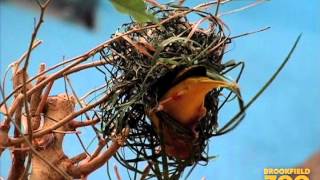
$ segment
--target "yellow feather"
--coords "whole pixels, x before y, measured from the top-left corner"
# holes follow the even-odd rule
[[[214,89],[218,88],[225,87],[232,89],[237,89],[237,84],[218,80],[213,80],[207,77],[189,77],[179,83],[171,88],[169,90],[161,99],[157,110],[161,110],[167,113],[173,118],[179,122],[186,125],[194,123],[200,120],[206,114],[206,110],[204,106],[204,102],[206,94],[207,94]],[[151,119],[158,119],[153,114]]]

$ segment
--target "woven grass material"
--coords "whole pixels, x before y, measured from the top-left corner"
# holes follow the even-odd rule
[[[218,119],[218,112],[230,96],[221,102],[219,100],[223,88],[214,89],[206,95],[204,103],[207,112],[192,128],[187,128],[164,112],[158,111],[154,113],[161,118],[161,127],[156,128],[150,117],[150,112],[157,107],[162,96],[172,87],[188,77],[205,76],[218,81],[227,82],[236,86],[230,87],[232,93],[236,94],[239,100],[241,109],[241,99],[240,92],[236,85],[226,78],[224,74],[235,68],[236,63],[222,64],[222,58],[227,44],[232,42],[226,33],[226,29],[222,21],[215,16],[204,11],[200,7],[192,9],[168,6],[164,9],[155,8],[150,9],[160,21],[156,23],[148,23],[143,25],[135,23],[124,24],[113,37],[118,37],[100,53],[102,58],[110,64],[99,70],[105,73],[108,86],[107,93],[116,89],[112,99],[100,107],[101,111],[98,115],[102,120],[101,128],[105,136],[109,136],[113,133],[119,132],[125,127],[130,127],[131,131],[123,151],[117,153],[116,158],[121,164],[137,173],[145,174],[141,170],[141,165],[149,164],[152,173],[147,176],[161,179],[167,176],[173,179],[177,179],[186,167],[201,162],[208,162],[209,158],[207,145],[210,137],[217,135]],[[162,129],[168,129],[174,135],[173,139],[180,140],[187,144],[188,149],[180,149],[180,151],[189,151],[190,156],[184,158],[168,156],[164,150],[166,141]],[[188,19],[191,15],[197,15],[201,19],[195,23],[191,23]],[[196,137],[193,131],[197,132]]]

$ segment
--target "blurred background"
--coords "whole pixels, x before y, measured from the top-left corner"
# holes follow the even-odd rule
[[[197,166],[189,179],[200,179],[204,177],[216,180],[263,179],[263,168],[283,168],[297,166],[314,153],[320,149],[320,80],[319,76],[320,68],[320,0],[300,1],[284,0],[278,1],[272,0],[241,12],[221,17],[229,27],[232,36],[260,29],[270,25],[271,29],[257,34],[235,39],[224,59],[226,61],[231,59],[240,60],[246,62],[246,67],[240,83],[244,100],[248,101],[261,87],[268,79],[286,56],[297,36],[303,32],[302,38],[291,60],[280,75],[269,88],[247,112],[245,120],[232,132],[223,136],[214,138],[210,142],[210,154],[218,157],[206,166]],[[30,64],[30,75],[35,75],[40,62],[45,62],[49,67],[66,59],[82,54],[108,39],[122,24],[130,21],[129,17],[116,11],[107,0],[97,0],[87,1],[83,0],[57,1],[53,0],[52,7],[46,16],[38,37],[44,42],[33,52]],[[35,22],[40,10],[30,5],[35,3],[28,0],[5,1],[0,0],[0,64],[1,80],[9,64],[20,57],[27,50]],[[89,70],[71,77],[74,87],[81,97],[88,89],[98,86],[104,82],[103,76],[95,70]],[[68,156],[76,155],[81,149],[79,143],[73,135],[67,135],[64,148]],[[5,151],[0,160],[0,176],[7,177],[11,160],[9,151]],[[223,6],[219,11],[224,12],[255,2],[250,0],[236,0]],[[106,165],[89,176],[89,179],[107,179]],[[87,146],[94,136],[89,128],[83,130],[80,135]],[[235,111],[231,108],[221,112],[219,118],[224,121],[231,117]],[[53,94],[64,92],[64,86],[63,81],[54,85]],[[186,5],[191,6],[207,1],[201,0],[186,1]],[[118,166],[123,179],[128,179],[126,170]],[[11,83],[9,78],[6,84],[6,92],[11,91]],[[112,167],[117,163],[112,159],[108,164]],[[94,150],[94,145],[90,145],[89,150]]]

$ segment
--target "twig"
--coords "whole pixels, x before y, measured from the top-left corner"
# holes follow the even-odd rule
[[[1,157],[2,153],[5,149],[5,145],[9,142],[9,138],[8,134],[10,127],[11,116],[9,115],[7,115],[6,119],[5,117],[3,124],[1,121],[0,126],[0,155]],[[0,83],[0,92],[3,99],[4,99],[5,95]],[[7,103],[4,103],[5,111],[6,111],[5,114],[8,114],[8,110]]]
[[[96,124],[97,123],[101,120],[97,119],[92,119],[94,120],[79,121],[75,121],[75,120],[70,122],[69,125],[72,129],[74,129],[87,126]]]
[[[98,156],[92,160],[88,162],[86,162],[77,166],[75,166],[75,165],[69,168],[69,175],[70,173],[73,177],[74,178],[78,178],[82,176],[87,175],[94,171],[100,167],[114,155],[123,144],[123,143],[126,139],[129,133],[129,131],[128,129],[124,129],[122,133],[118,136],[121,140],[122,141],[118,141],[118,139],[114,140],[109,148],[103,153]]]
[[[247,9],[258,5],[262,3],[266,2],[266,0],[257,0],[257,1],[248,5],[244,6],[240,8],[225,12],[218,15],[219,17],[232,14],[242,11]]]
[[[22,140],[28,145],[32,152],[34,154],[46,164],[50,167],[52,168],[62,176],[67,179],[70,179],[68,175],[69,174],[67,174],[57,167],[55,166],[44,158],[43,158],[39,152],[33,147],[32,143],[28,140],[26,136],[21,136]],[[15,126],[18,130],[21,135],[22,133],[21,131],[15,122],[13,121],[12,121]]]
[[[111,39],[106,41],[94,48],[90,50],[86,53],[80,56],[71,59],[64,62],[66,63],[73,62],[73,63],[67,66],[61,70],[55,73],[48,77],[48,78],[38,85],[34,87],[27,92],[27,96],[29,96],[41,86],[48,83],[50,81],[52,81],[62,77],[65,75],[73,73],[90,67],[81,67],[81,66],[76,68],[74,67],[88,59],[90,57],[94,55],[98,52],[109,46],[110,43],[120,38],[122,38],[122,36],[130,34],[136,32],[142,31],[146,29],[154,28],[158,27],[174,18],[185,15],[192,12],[194,10],[198,10],[196,9],[201,8],[206,4],[202,4],[202,5],[197,6],[193,9],[191,9],[178,13],[173,16],[172,16],[161,21],[157,24],[146,26],[128,31],[126,33],[122,33],[121,36],[116,36]],[[4,97],[4,102],[0,103],[0,107],[4,103],[17,91],[22,87],[18,87],[20,88],[15,89],[12,93],[5,98]],[[56,68],[60,66],[65,63],[61,63],[60,64],[55,66],[54,68]],[[54,69],[52,68],[51,68],[44,72],[44,73],[49,72],[47,71]],[[227,0],[222,2],[220,3],[224,3],[229,1],[231,0]]]
[[[70,174],[75,178],[79,178],[82,176],[80,175],[85,175],[89,174],[100,167],[102,165],[114,155],[121,146],[116,142],[114,142],[105,152],[97,157],[93,160],[87,163],[84,163],[77,166],[73,166],[69,168],[69,174]]]
[[[217,3],[215,12],[215,16],[217,16],[219,12],[219,9],[221,0],[217,0]]]
[[[47,87],[42,97],[37,109],[35,114],[38,115],[40,115],[42,113],[48,98],[50,92],[53,85],[54,81],[50,81],[52,82],[49,82]]]
[[[70,79],[66,76],[65,78],[67,81],[71,89],[72,93],[80,107],[83,108],[83,104],[82,103],[78,97],[75,91],[72,86]],[[95,133],[97,138],[98,138],[98,140],[102,139],[99,134],[98,131],[94,125],[91,125],[91,126],[93,129]],[[89,118],[90,120],[90,117],[86,111],[84,114],[88,120]]]
[[[50,2],[50,0],[48,0],[43,4],[45,5],[41,5],[39,2],[40,11],[41,10],[39,19],[35,28],[32,34],[31,39],[25,60],[24,67],[23,65],[22,71],[26,73],[27,71],[28,66],[31,53],[33,48],[34,42],[37,36],[39,30],[43,21],[44,13]],[[32,130],[33,132],[31,118],[28,106],[27,95],[26,82],[27,80],[25,75],[23,75],[23,78],[22,91],[25,98],[24,99],[24,105],[25,111],[27,118],[28,129],[29,139],[32,143]]]
[[[114,170],[117,178],[117,180],[122,180],[122,179],[119,172],[118,168],[115,164],[114,166]]]
[[[24,176],[20,176],[25,173],[25,165],[24,167],[25,159],[25,152],[23,151],[16,150],[12,150],[12,163],[9,174],[8,179],[18,179]],[[18,127],[19,128],[15,127],[14,130],[14,137],[19,137],[20,133],[19,130],[21,127],[21,120],[22,110],[22,106],[20,106],[16,111],[14,120]],[[21,144],[19,144],[14,147],[16,148],[20,148],[21,146]]]
[[[104,140],[99,140],[99,143],[97,148],[90,158],[89,161],[93,160],[94,158],[98,156],[106,144],[106,141]]]
[[[72,163],[73,164],[78,163],[83,160],[87,157],[87,154],[86,153],[82,153],[72,158],[70,158],[70,160]]]
[[[78,131],[67,131],[57,130],[53,130],[51,131],[55,133],[66,134],[79,134],[82,132]]]
[[[73,95],[77,101],[77,102],[82,109],[83,107],[83,106],[76,93],[75,90],[74,90],[70,80],[66,75],[65,78],[68,84],[71,89]],[[94,131],[98,140],[101,140],[102,139],[99,134],[97,129],[95,128],[94,124],[89,124],[91,123],[87,124],[90,125]],[[83,143],[79,135],[77,134],[76,134],[79,141],[83,149],[87,154],[89,156],[90,156],[89,152],[88,152]],[[87,119],[90,119],[89,115],[86,112],[84,113]],[[98,121],[100,121],[99,118]]]
[[[230,39],[234,39],[245,36],[253,34],[260,32],[266,31],[267,30],[271,28],[272,27],[267,27],[254,31],[245,33],[231,37],[230,38]]]
[[[32,130],[34,130],[38,129],[40,125],[40,121],[41,117],[40,118],[40,113],[37,113],[37,109],[42,101],[41,96],[44,87],[38,90],[38,91],[31,95],[30,105],[30,109],[32,124]],[[41,64],[39,69],[39,73],[40,73],[45,70],[45,64]],[[37,81],[37,85],[38,84],[46,78],[44,76],[40,76]]]
[[[90,157],[91,156],[87,149],[86,148],[83,142],[78,133],[76,133],[77,138],[79,141],[82,148],[87,155],[88,156]]]
[[[11,67],[12,68],[16,66],[18,68],[20,63],[24,60],[27,54],[27,52],[25,52],[18,60],[13,63],[12,62],[6,70],[3,78],[3,83],[2,85],[4,92],[5,95],[5,91],[6,79],[7,75]],[[35,41],[32,47],[32,50],[36,48],[36,47],[42,43],[42,41],[38,40],[36,41]],[[17,69],[15,70],[13,69],[14,74],[17,70]]]
[[[200,10],[202,10],[206,9],[215,4],[217,4],[217,0],[213,0],[215,1],[210,1],[196,6],[192,9]],[[224,0],[222,1],[220,0],[220,5],[227,3],[231,1],[233,0]]]
[[[56,129],[64,125],[73,119],[82,114],[85,112],[86,112],[95,107],[108,100],[111,98],[114,92],[113,90],[112,92],[111,92],[99,100],[92,104],[88,105],[80,110],[69,115],[60,121],[52,125],[33,134],[34,135],[33,137],[35,138],[40,137],[51,132]],[[7,146],[11,146],[22,142],[23,140],[21,137],[20,138],[16,138],[12,139],[9,141]],[[117,90],[119,89],[115,89],[115,91]]]
[[[23,61],[24,60],[25,60],[28,54],[29,50],[29,49],[14,63],[17,63],[17,67],[19,67],[19,66]],[[40,40],[34,39],[34,41],[32,45],[31,50],[32,51],[42,43],[42,41]]]
[[[79,99],[81,100],[79,101],[82,101],[92,94],[98,91],[107,87],[107,84],[105,84],[99,87],[94,89],[87,93]]]

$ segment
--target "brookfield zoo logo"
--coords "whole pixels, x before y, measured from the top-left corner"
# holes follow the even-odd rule
[[[310,180],[309,176],[311,171],[310,170],[309,168],[265,168],[264,171],[264,180]]]

